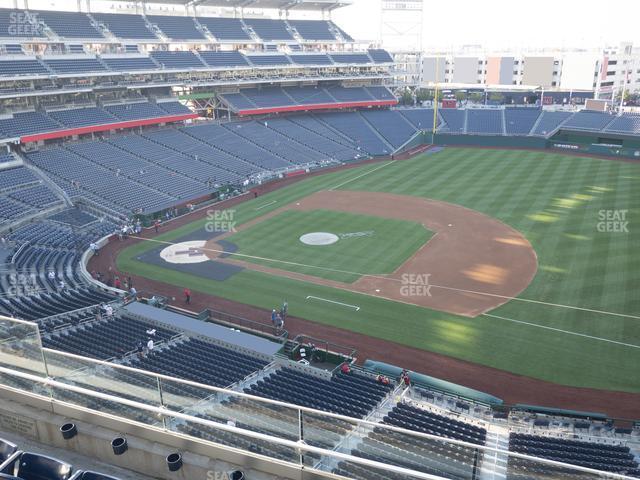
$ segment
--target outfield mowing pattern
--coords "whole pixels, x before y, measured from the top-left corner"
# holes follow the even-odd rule
[[[350,283],[357,281],[364,274],[385,274],[392,273],[415,253],[432,235],[423,225],[413,222],[327,210],[308,211],[285,211],[224,239],[238,246],[237,254],[247,255],[239,259],[258,264],[336,281]],[[331,245],[319,246],[305,245],[299,239],[303,234],[320,231],[339,235],[362,232],[371,232],[365,236],[343,238]]]
[[[317,191],[335,188],[376,191],[421,196],[458,204],[497,218],[524,233],[538,254],[539,272],[520,298],[640,317],[640,164],[539,152],[448,148],[436,154],[426,155],[405,161],[374,165],[313,177],[237,206],[236,218],[240,224]],[[135,261],[135,256],[155,244],[141,244],[125,250],[118,259],[119,270],[270,309],[286,296],[292,315],[528,376],[569,385],[635,392],[640,392],[640,319],[596,313],[514,300],[486,315],[471,319],[247,270],[224,282],[210,281]],[[600,210],[628,210],[629,233],[607,233],[597,231]],[[361,306],[360,312],[305,301],[307,294]],[[202,227],[204,219],[159,237],[168,241]],[[274,205],[255,210],[275,200]]]

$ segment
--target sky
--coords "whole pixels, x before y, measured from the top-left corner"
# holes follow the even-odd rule
[[[640,0],[608,0],[602,3],[591,0],[535,0],[531,2],[518,2],[506,0],[450,0],[446,2],[427,1],[425,5],[423,32],[423,45],[426,49],[439,48],[451,49],[465,45],[482,45],[489,49],[556,47],[582,47],[589,48],[607,45],[617,45],[622,41],[630,41],[640,48]],[[355,38],[365,40],[378,40],[381,25],[380,0],[354,0],[354,5],[333,12],[333,19]]]

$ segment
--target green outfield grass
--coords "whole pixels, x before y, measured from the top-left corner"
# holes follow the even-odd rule
[[[432,235],[420,223],[327,210],[301,211],[289,210],[265,220],[225,239],[238,247],[239,259],[271,267],[352,284],[364,274],[383,274],[392,273],[419,249]],[[369,232],[366,236],[343,238],[331,245],[318,246],[306,245],[299,240],[302,235],[311,232],[329,232],[337,235],[358,232]]]
[[[640,392],[640,318],[640,294],[640,165],[541,152],[449,148],[439,153],[421,156],[411,160],[362,166],[356,169],[314,177],[237,206],[235,219],[240,224],[314,192],[333,188],[387,192],[438,199],[471,208],[503,221],[525,234],[538,254],[539,270],[533,282],[519,297],[544,304],[514,300],[486,315],[471,319],[252,271],[244,271],[221,283],[138,262],[134,257],[157,244],[139,244],[124,251],[118,259],[118,269],[194,290],[210,293],[271,310],[287,297],[292,315],[525,375],[569,385]],[[598,231],[602,216],[625,212],[628,233]],[[159,238],[169,241],[203,227],[204,219],[163,235]],[[307,302],[308,294],[362,307],[358,312],[335,305]],[[567,307],[618,313],[613,315]]]

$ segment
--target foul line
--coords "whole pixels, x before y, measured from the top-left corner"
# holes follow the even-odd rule
[[[518,297],[514,297],[486,292],[477,291],[433,284],[429,284],[430,287],[437,288],[464,293],[480,295],[522,302],[587,312],[633,319],[640,320],[640,316],[599,310],[582,307],[553,303]],[[419,283],[407,282],[403,282],[401,279],[391,278],[387,275],[377,274],[370,274],[337,269],[326,267],[263,257],[209,248],[200,248],[200,250],[205,251],[250,259],[265,261],[307,268],[313,268],[330,272],[361,276],[390,281],[410,285]],[[165,241],[134,236],[129,236],[135,239],[154,242],[169,245],[174,245],[174,242]]]
[[[492,314],[485,313],[480,315],[498,319],[499,319],[511,322],[530,326],[534,327],[558,332],[562,333],[586,338],[615,344],[628,347],[636,348],[640,348],[640,345],[636,345],[603,338],[575,332],[564,330],[557,328],[541,325],[519,320],[513,319]]]
[[[266,207],[274,204],[277,203],[277,200],[274,200],[266,204],[264,204],[260,206],[255,208],[255,210],[259,210]]]
[[[353,308],[357,311],[359,311],[361,307],[353,305],[335,301],[328,299],[323,298],[314,296],[307,296],[306,298],[307,300],[312,299],[331,303],[347,307]]]
[[[335,186],[330,188],[329,191],[334,191],[334,190],[343,186],[351,182],[383,168],[391,164],[395,163],[395,160],[393,160],[386,163],[371,170],[363,173],[355,177],[345,181]]]

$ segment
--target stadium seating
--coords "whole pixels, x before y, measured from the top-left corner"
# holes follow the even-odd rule
[[[573,115],[571,112],[564,112],[560,111],[556,112],[552,111],[543,111],[532,131],[532,135],[541,136],[547,136],[554,132],[559,127],[568,119]]]
[[[467,109],[467,133],[472,134],[485,134],[500,135],[504,133],[503,128],[503,110],[497,110],[471,109]]]
[[[623,474],[629,473],[635,476],[639,473],[638,462],[634,460],[634,456],[626,446],[598,443],[594,443],[560,438],[544,437],[526,434],[512,433],[509,439],[509,450],[530,455],[594,469],[602,471]],[[508,466],[509,472],[519,476],[529,474],[542,474],[553,475],[554,468],[522,459],[510,457]]]
[[[625,115],[617,116],[605,129],[606,132],[610,132],[627,134],[636,135],[640,134],[640,115],[636,114],[627,114]]]
[[[315,87],[306,87],[286,88],[283,89],[287,96],[294,100],[295,103],[304,105],[305,104],[328,104],[336,102],[323,88]]]
[[[89,125],[97,125],[117,122],[118,118],[110,114],[104,110],[96,107],[86,107],[88,108],[68,109],[47,112],[48,116],[57,122],[67,127],[79,127]]]
[[[223,67],[246,67],[249,65],[245,57],[240,52],[234,51],[200,51],[199,54],[201,58],[205,61],[207,65],[214,68]]]
[[[159,101],[155,106],[165,113],[172,115],[177,115],[192,114],[193,112],[186,106],[176,101]]]
[[[292,63],[286,55],[276,54],[255,54],[253,55],[247,55],[246,58],[255,66],[276,66],[289,65]]]
[[[105,318],[101,320],[90,321],[57,330],[44,336],[42,340],[45,347],[60,350],[79,355],[102,360],[113,357],[119,357],[136,350],[137,345],[140,341],[146,345],[149,336],[146,331],[156,329],[154,342],[159,343],[168,340],[178,333],[177,332],[126,316],[122,318]]]
[[[206,65],[193,53],[189,51],[151,51],[151,57],[164,69],[199,69],[206,68]]]
[[[363,111],[362,115],[365,119],[370,124],[396,149],[402,145],[416,133],[416,130],[399,112],[386,110],[371,110],[367,111]]]
[[[363,87],[347,87],[335,86],[326,88],[326,90],[332,97],[341,102],[350,102],[371,101],[376,99]]]
[[[267,123],[268,127],[306,146],[323,154],[323,158],[340,161],[348,161],[357,157],[358,153],[353,146],[348,146],[341,144],[321,135],[321,133],[307,129],[289,119],[279,118],[272,118]]]
[[[398,110],[406,119],[413,124],[416,129],[423,130],[433,130],[434,114],[434,110],[432,109],[416,108],[418,109],[404,109]],[[437,120],[436,126],[439,122]]]
[[[102,168],[109,172],[109,175],[118,178],[128,179],[133,183],[148,187],[172,198],[187,200],[207,194],[208,190],[204,184],[176,172],[167,169],[159,165],[147,161],[140,157],[126,152],[106,142],[92,141],[67,146],[68,150],[88,160],[86,168],[90,168],[89,164],[94,163],[98,168]]]
[[[37,24],[37,17],[23,10],[7,9],[4,8],[0,10],[0,37],[16,39],[19,38],[41,38],[45,36],[43,29]],[[17,28],[16,24],[20,25]]]
[[[392,387],[378,384],[373,378],[354,373],[348,374],[338,373],[333,375],[330,380],[322,379],[306,373],[288,368],[283,368],[259,381],[250,388],[245,389],[246,393],[317,409],[359,418],[363,418],[391,391]]]
[[[67,38],[99,39],[103,40],[104,36],[91,22],[87,14],[76,12],[50,11],[46,10],[32,11],[30,12],[36,15],[38,20],[43,22],[54,32],[60,37]]]
[[[197,22],[204,26],[218,41],[249,41],[253,39],[250,36],[246,31],[242,22],[240,19],[230,18],[198,17]]]
[[[166,116],[167,112],[160,109],[157,105],[147,102],[135,102],[137,103],[132,103],[109,105],[104,107],[105,110],[115,117],[123,121],[152,118]]]
[[[337,39],[331,31],[329,22],[318,20],[288,20],[288,24],[294,28],[303,39],[313,41],[334,41]]]
[[[346,112],[344,113],[329,113],[317,115],[317,118],[338,132],[340,132],[353,140],[358,150],[373,155],[387,155],[392,153],[393,148],[385,143],[379,135],[370,127],[359,113],[355,112]]]
[[[146,18],[152,24],[157,26],[165,36],[172,40],[206,40],[206,38],[202,31],[198,29],[193,17],[189,17],[170,15],[147,15]]]
[[[288,56],[294,64],[301,65],[331,65],[332,63],[331,59],[328,55],[324,54],[316,53],[312,53],[308,54],[292,54]]]
[[[330,53],[329,55],[335,64],[366,64],[373,63],[370,57],[365,53]]]
[[[0,438],[0,465],[2,465],[2,470],[0,473],[0,478],[20,480],[119,480],[118,478],[91,471],[85,471],[77,469],[71,465],[61,460],[35,453],[20,451],[18,446],[6,440]]]
[[[251,121],[247,122],[226,124],[226,127],[235,134],[241,136],[246,139],[247,143],[251,142],[272,154],[275,158],[276,156],[287,160],[293,164],[308,164],[321,161],[326,160],[326,156],[315,150],[310,149],[303,145],[268,128],[268,122],[263,123]],[[256,161],[259,157],[259,153],[250,160]],[[249,153],[245,151],[245,156]]]
[[[239,92],[240,93],[227,93],[219,96],[233,111],[237,111],[249,109],[254,109],[258,107],[253,101],[246,97],[243,93]]]
[[[26,76],[45,75],[49,74],[49,70],[41,63],[37,60],[21,59],[17,60],[13,59],[11,60],[0,60],[0,76],[14,77],[15,76]]]
[[[466,112],[465,110],[449,109],[443,109],[438,110],[444,122],[444,126],[442,127],[442,131],[456,134],[465,133],[465,122]]]
[[[101,58],[102,62],[106,65],[109,70],[116,71],[126,72],[146,70],[157,70],[159,67],[147,56],[120,56],[114,57],[116,56],[110,57],[104,56]]]
[[[504,110],[505,120],[506,134],[511,135],[528,135],[538,119],[541,113],[540,109],[534,108],[508,108]]]
[[[389,53],[385,50],[381,49],[371,49],[367,51],[371,59],[376,63],[392,63],[393,59]]]
[[[95,57],[88,57],[86,58],[66,58],[50,59],[44,58],[43,63],[51,70],[58,74],[80,73],[97,72],[103,72],[107,71],[106,67]]]
[[[245,18],[243,21],[245,25],[252,29],[263,41],[285,40],[294,40],[294,39],[285,22],[281,20],[269,19],[265,19]]]
[[[179,200],[165,193],[140,183],[138,177],[131,179],[123,175],[118,175],[114,172],[75,153],[71,150],[59,147],[55,147],[26,154],[29,160],[48,174],[69,196],[78,198],[86,196],[99,198],[102,205],[115,211],[127,214],[139,210],[153,212],[174,206]],[[86,150],[93,159],[92,144],[79,150]]]
[[[590,130],[597,131],[603,129],[616,118],[607,113],[590,111],[583,110],[575,114],[563,124],[563,128],[579,130]]]
[[[481,457],[475,449],[414,437],[376,427],[351,453],[356,456],[411,469],[425,473],[446,478],[462,479],[473,477],[474,466],[480,463]],[[383,418],[383,423],[418,432],[475,443],[483,445],[486,439],[486,430],[482,428],[400,402]],[[403,477],[349,462],[340,462],[334,472],[360,480],[389,478],[398,479]]]
[[[245,137],[242,122],[227,124],[224,126],[210,124],[206,125],[185,128],[184,131],[198,139],[226,153],[253,165],[256,171],[263,170],[277,170],[290,168],[293,164],[283,158],[268,151],[258,146],[250,140]]]
[[[290,96],[285,93],[281,88],[263,88],[261,89],[243,89],[241,92],[243,96],[249,99],[251,103],[258,107],[266,107],[287,106],[295,103]]]
[[[114,299],[114,295],[100,291],[89,285],[81,277],[78,270],[78,264],[82,250],[87,248],[90,242],[114,230],[114,225],[107,222],[96,222],[79,229],[48,221],[42,221],[21,226],[9,235],[9,240],[15,244],[13,269],[2,273],[0,277],[0,289],[2,293],[0,300],[0,312],[5,315],[10,315],[29,320],[36,320],[45,328],[52,328],[59,325],[62,320],[41,320],[52,316],[97,305]],[[17,283],[13,274],[23,275],[25,280]],[[54,272],[54,281],[48,278],[48,272]],[[64,288],[60,288],[59,281],[64,281]]]
[[[381,86],[369,86],[364,89],[374,98],[378,100],[388,100],[397,101],[396,97],[391,92],[387,87]]]
[[[144,358],[131,360],[130,364],[134,367],[211,386],[222,387],[227,387],[241,380],[250,374],[263,368],[267,362],[243,353],[238,352],[228,348],[201,340],[185,338],[165,348],[155,350]]]
[[[121,39],[136,40],[157,40],[157,37],[149,30],[143,17],[139,15],[125,14],[91,13],[92,17],[100,24],[110,31],[113,35]]]

